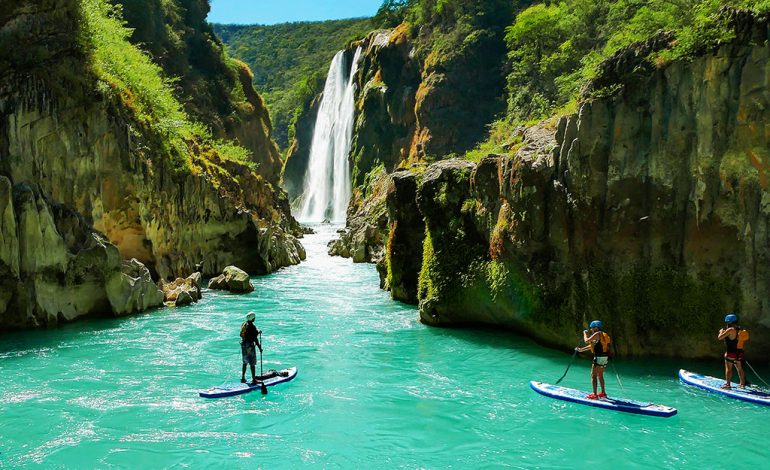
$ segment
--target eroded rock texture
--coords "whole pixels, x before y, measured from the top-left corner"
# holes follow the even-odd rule
[[[523,146],[514,156],[491,155],[477,164],[451,160],[434,164],[423,175],[393,175],[394,181],[416,181],[415,198],[401,198],[398,190],[389,195],[388,204],[425,223],[405,224],[403,215],[391,215],[391,240],[424,237],[419,274],[409,265],[418,249],[389,250],[390,272],[401,273],[399,291],[416,292],[422,321],[437,325],[480,323],[505,326],[524,332],[544,342],[566,348],[573,347],[587,321],[599,318],[609,327],[620,353],[698,357],[717,354],[723,346],[713,339],[726,313],[738,312],[744,325],[753,331],[751,351],[761,357],[770,351],[770,190],[770,65],[766,23],[740,17],[739,37],[729,45],[686,62],[676,62],[663,69],[639,72],[630,56],[607,66],[620,82],[614,95],[581,104],[578,113],[522,131]],[[399,230],[408,225],[415,227],[402,235]]]
[[[0,288],[0,329],[49,325],[89,313],[121,314],[153,305],[157,289],[147,287],[145,274],[120,276],[122,259],[135,259],[147,267],[155,280],[188,276],[200,265],[203,275],[214,275],[235,262],[257,275],[303,260],[305,252],[294,236],[299,226],[290,215],[287,196],[276,186],[279,169],[265,110],[240,66],[200,96],[217,96],[239,80],[246,97],[242,107],[223,117],[222,110],[233,103],[215,103],[225,108],[203,109],[212,102],[196,99],[189,112],[196,117],[211,116],[214,135],[234,138],[251,150],[256,167],[222,159],[212,150],[188,141],[185,162],[175,158],[165,137],[144,124],[126,96],[115,96],[94,74],[90,57],[78,36],[84,18],[78,0],[14,0],[4,3],[0,16],[0,178],[4,196],[0,206],[2,262]],[[192,69],[216,72],[210,65],[223,58],[215,54],[207,56],[208,63],[191,65]],[[184,82],[189,87],[204,86],[199,82]],[[184,18],[196,23],[197,13]],[[187,31],[191,38],[201,32]],[[195,10],[194,1],[185,6]]]

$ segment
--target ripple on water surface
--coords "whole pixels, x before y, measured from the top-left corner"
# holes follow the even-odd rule
[[[309,261],[254,280],[256,291],[242,296],[206,290],[200,303],[180,309],[165,309],[121,319],[83,321],[54,330],[0,335],[0,467],[49,466],[68,468],[115,467],[240,467],[293,468],[301,467],[360,468],[420,467],[609,468],[766,468],[770,457],[764,444],[740,436],[764,436],[770,419],[770,411],[760,406],[727,400],[679,384],[675,372],[682,366],[718,375],[720,363],[683,364],[660,361],[617,361],[625,395],[675,406],[681,412],[670,420],[623,414],[552,400],[533,393],[527,384],[530,379],[553,381],[561,375],[570,357],[505,332],[434,329],[418,324],[415,307],[391,301],[379,288],[375,267],[326,256],[326,245],[335,228],[326,226],[304,239]],[[297,365],[300,374],[293,382],[271,388],[267,396],[258,393],[218,400],[199,399],[197,390],[238,378],[240,366],[239,327],[247,310],[255,310],[264,336],[264,368]],[[574,364],[563,384],[580,388],[588,386],[588,363]],[[610,395],[621,392],[611,368],[607,374]]]

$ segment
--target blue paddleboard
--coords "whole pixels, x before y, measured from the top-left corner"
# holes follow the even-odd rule
[[[671,417],[677,413],[677,409],[662,405],[625,399],[607,397],[609,398],[590,399],[586,398],[587,392],[551,384],[534,381],[530,381],[531,388],[537,392],[548,397],[581,404],[618,411],[652,416],[667,417]]]
[[[240,382],[229,383],[207,389],[199,392],[199,396],[206,398],[220,398],[234,396],[244,394],[256,390],[260,390],[262,383],[268,387],[292,380],[297,374],[297,367],[279,370],[274,377],[267,378],[259,382],[255,385],[250,385],[247,383],[238,383]]]
[[[722,389],[721,386],[725,383],[725,379],[706,376],[681,369],[679,373],[680,380],[685,383],[702,389],[736,399],[764,405],[770,405],[770,392],[754,386],[741,388],[735,383],[731,383],[731,389]]]

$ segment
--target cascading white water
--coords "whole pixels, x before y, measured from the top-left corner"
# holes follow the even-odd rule
[[[300,212],[299,219],[306,222],[320,222],[325,219],[338,223],[345,221],[345,215],[351,192],[349,160],[354,116],[354,100],[355,86],[354,79],[362,49],[358,47],[354,55],[352,64],[349,68],[343,51],[338,52],[334,57],[330,66],[313,134],[308,165],[304,180],[303,201]]]

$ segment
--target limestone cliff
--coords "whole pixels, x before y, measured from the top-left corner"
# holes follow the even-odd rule
[[[266,273],[304,258],[304,251],[292,234],[298,227],[290,214],[286,194],[270,183],[277,173],[269,168],[264,175],[254,171],[252,166],[221,158],[217,151],[200,142],[188,140],[183,150],[170,146],[165,135],[147,125],[125,95],[118,96],[94,74],[89,52],[82,44],[83,9],[77,0],[14,0],[0,11],[0,173],[6,180],[6,198],[17,201],[13,212],[6,202],[1,227],[4,254],[0,261],[0,271],[12,274],[12,278],[3,277],[0,328],[55,324],[60,319],[70,320],[81,314],[119,312],[126,307],[114,304],[104,294],[110,275],[121,271],[121,258],[135,258],[148,266],[153,275],[164,279],[189,275],[202,260],[204,276],[218,273],[227,265],[236,263],[253,274]],[[76,217],[89,242],[70,243],[65,226],[49,221],[44,207],[62,207]],[[40,239],[33,255],[25,255],[25,243]],[[259,141],[270,142],[268,130],[262,128]],[[99,253],[104,260],[87,264],[95,256],[87,253]],[[135,300],[124,299],[123,304],[142,305]],[[111,292],[121,292],[121,287],[113,283]],[[16,45],[26,44],[22,54]]]
[[[504,27],[512,16],[513,2],[488,2],[457,6],[459,16],[450,20],[437,17],[417,27],[406,22],[391,30],[374,31],[359,43],[365,50],[360,67],[358,82],[356,122],[351,152],[354,186],[362,184],[366,174],[380,164],[390,172],[403,162],[432,161],[453,153],[460,154],[474,147],[485,135],[486,127],[504,107],[504,66],[505,62]]]
[[[391,285],[398,285],[398,297],[419,302],[421,320],[434,325],[477,323],[507,326],[553,345],[570,349],[578,342],[579,332],[589,320],[602,319],[616,339],[616,348],[623,354],[692,357],[716,355],[722,347],[714,338],[726,313],[738,312],[744,326],[752,330],[751,356],[765,358],[770,350],[770,164],[770,82],[770,55],[767,20],[743,16],[735,19],[738,36],[730,45],[658,69],[638,66],[646,55],[642,49],[624,51],[602,67],[614,77],[600,77],[595,87],[612,92],[582,104],[577,113],[521,131],[522,146],[514,155],[491,155],[477,164],[456,160],[435,163],[423,173],[394,173],[388,197],[390,212],[390,245],[388,273]],[[423,237],[421,248],[403,243]],[[421,258],[418,274],[413,259]]]
[[[281,175],[281,182],[287,193],[290,201],[294,201],[302,195],[303,188],[309,161],[314,129],[322,97],[320,91],[316,94],[311,94],[296,117],[292,125],[292,137],[290,146],[287,151],[285,160]],[[323,89],[323,82],[320,78],[315,84],[315,90]]]
[[[427,24],[417,28],[406,22],[393,29],[373,31],[362,40],[351,43],[347,51],[350,56],[357,47],[364,48],[356,78],[356,116],[350,154],[353,187],[364,184],[368,173],[382,165],[389,172],[406,163],[435,160],[451,153],[461,153],[475,146],[485,135],[486,127],[504,107],[504,84],[503,75],[505,52],[503,37],[503,25],[510,16],[510,6],[506,6],[502,15],[480,15],[481,22],[473,28],[463,23],[447,25]],[[306,136],[298,132],[287,162],[283,180],[288,188],[294,188],[304,163],[312,135]],[[304,108],[315,116],[310,105]]]

